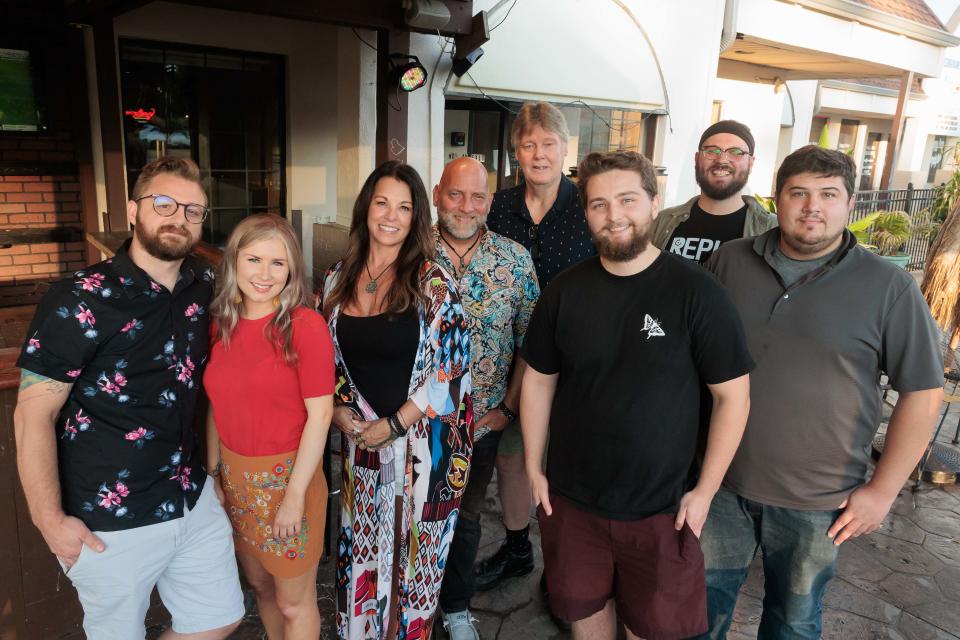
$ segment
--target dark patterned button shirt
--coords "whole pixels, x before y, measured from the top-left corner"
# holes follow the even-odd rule
[[[568,177],[562,176],[556,201],[538,225],[534,223],[525,202],[525,185],[501,190],[495,194],[487,222],[488,228],[521,244],[530,252],[541,288],[545,288],[553,277],[568,267],[596,254],[584,213],[579,201],[577,186]]]
[[[21,368],[74,386],[56,422],[59,470],[64,512],[80,519],[94,532],[129,529],[181,517],[184,505],[193,508],[205,479],[193,431],[193,417],[208,346],[208,306],[212,294],[213,272],[192,256],[184,260],[173,293],[157,283],[130,260],[127,243],[114,258],[92,266],[54,285],[39,305],[17,364]]]

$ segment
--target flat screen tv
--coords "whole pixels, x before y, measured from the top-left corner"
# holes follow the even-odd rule
[[[44,115],[40,77],[36,63],[29,50],[0,48],[0,133],[42,133],[47,131]]]

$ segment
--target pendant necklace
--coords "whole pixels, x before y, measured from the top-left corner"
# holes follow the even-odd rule
[[[478,243],[483,234],[483,232],[478,233],[477,236],[473,242],[462,254],[456,250],[448,240],[444,237],[443,232],[439,233],[440,237],[447,246],[458,258],[460,265],[458,271],[458,275],[462,275],[466,268],[465,259],[466,257]]]
[[[393,265],[397,261],[395,259],[375,278],[373,277],[368,264],[365,263],[365,267],[370,280],[365,287],[365,291],[368,293],[375,294],[378,288],[378,281]]]

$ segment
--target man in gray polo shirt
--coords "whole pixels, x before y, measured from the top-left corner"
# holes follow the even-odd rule
[[[759,638],[820,638],[822,594],[833,572],[838,547],[844,540],[877,530],[928,443],[940,405],[943,379],[938,330],[913,278],[862,247],[845,228],[854,203],[855,164],[846,154],[810,145],[788,155],[777,173],[776,188],[779,227],[755,238],[726,242],[707,264],[726,287],[742,318],[750,350],[758,366],[751,377],[751,413],[741,445],[713,502],[701,541],[706,560],[710,638],[725,637],[741,584],[758,548],[764,552],[765,595]],[[881,418],[880,375],[886,373],[899,398],[888,425],[886,448],[871,479],[866,482],[870,445]]]

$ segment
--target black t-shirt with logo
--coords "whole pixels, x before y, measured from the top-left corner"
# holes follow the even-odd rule
[[[542,294],[531,319],[525,340],[524,357],[531,367],[544,374],[559,374],[550,417],[550,442],[547,471],[551,490],[585,509],[612,519],[634,520],[676,510],[683,493],[688,490],[696,454],[701,383],[716,384],[747,374],[753,367],[738,314],[720,284],[711,274],[687,261],[663,252],[649,267],[634,276],[622,277],[607,273],[598,258],[590,258],[557,276]]]
[[[720,247],[723,242],[743,237],[747,209],[746,205],[732,213],[724,215],[715,215],[705,212],[696,202],[691,209],[690,217],[678,225],[667,245],[669,252],[690,260],[694,260],[702,264]]]

